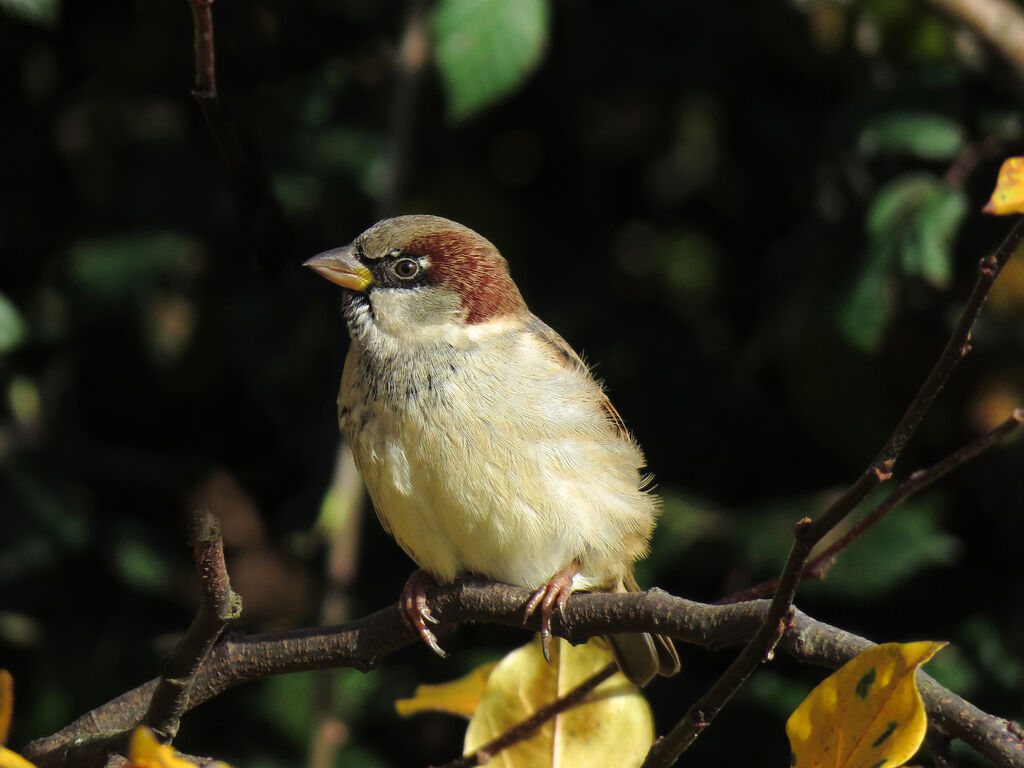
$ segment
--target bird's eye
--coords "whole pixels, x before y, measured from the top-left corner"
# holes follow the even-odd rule
[[[416,276],[420,272],[420,267],[417,261],[409,258],[402,258],[395,262],[392,268],[395,275],[403,279],[410,279]]]

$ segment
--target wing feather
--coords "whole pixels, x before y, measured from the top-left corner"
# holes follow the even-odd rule
[[[555,331],[538,318],[534,317],[530,325],[530,329],[546,342],[552,349],[556,357],[562,361],[565,366],[571,369],[584,372],[601,391],[601,405],[620,437],[632,441],[631,436],[622,418],[591,372],[589,368],[583,360],[568,343]]]

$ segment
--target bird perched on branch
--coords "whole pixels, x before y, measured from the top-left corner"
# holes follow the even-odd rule
[[[346,359],[338,402],[340,422],[381,523],[420,568],[407,581],[399,603],[404,617],[430,647],[444,656],[428,624],[436,622],[426,602],[426,588],[470,572],[534,590],[525,616],[540,610],[543,648],[547,657],[552,613],[562,610],[572,590],[637,591],[632,564],[645,555],[657,513],[657,499],[646,490],[643,455],[587,366],[562,338],[529,311],[500,253],[488,240],[458,223],[434,216],[412,215],[383,220],[360,235],[352,244],[314,256],[304,264],[343,288],[343,310],[352,342]],[[657,674],[670,675],[679,670],[679,660],[669,639],[637,633],[606,637],[624,674],[641,686]]]

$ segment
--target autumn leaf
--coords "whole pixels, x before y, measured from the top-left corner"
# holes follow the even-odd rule
[[[982,210],[985,213],[996,215],[1007,215],[1017,213],[1024,213],[1024,157],[1011,157],[1004,161],[999,171],[996,186],[989,200]]]
[[[895,768],[911,758],[923,740],[927,726],[925,711],[914,679],[918,667],[932,657],[946,643],[930,641],[903,644],[889,643],[874,647],[858,655],[818,685],[789,718],[786,728],[793,754],[791,765],[795,768],[814,768],[827,765],[831,768]]]
[[[650,709],[639,691],[620,674],[616,674],[596,688],[586,703],[561,714],[545,724],[537,734],[495,756],[487,765],[497,768],[593,768],[638,766],[653,742],[653,723]],[[550,665],[544,660],[538,639],[505,656],[491,673],[479,705],[468,727],[463,751],[468,754],[486,744],[545,705],[565,694],[602,669],[613,659],[601,640],[574,647],[562,639],[552,644]]]
[[[35,768],[34,764],[30,762],[17,753],[5,747],[0,747],[0,768]]]
[[[0,745],[6,744],[13,712],[13,676],[5,669],[0,669]]]
[[[491,673],[499,662],[494,662],[480,666],[461,678],[438,685],[421,685],[416,688],[412,698],[395,701],[396,710],[400,716],[406,717],[426,711],[441,711],[470,718],[479,705]]]
[[[128,758],[131,768],[197,768],[196,764],[181,757],[172,747],[160,743],[150,728],[142,726],[135,729],[129,741],[129,751]],[[228,768],[227,764],[220,762],[213,764],[222,768]]]
[[[36,768],[33,764],[17,753],[3,746],[6,742],[13,713],[13,676],[5,669],[0,669],[0,768]]]

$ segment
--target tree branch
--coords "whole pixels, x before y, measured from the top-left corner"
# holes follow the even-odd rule
[[[358,620],[339,626],[245,636],[229,634],[215,648],[196,675],[189,701],[190,709],[240,683],[283,673],[337,666],[369,671],[386,657],[418,639],[404,624],[395,604]],[[669,635],[677,640],[714,650],[746,643],[753,637],[770,609],[767,601],[715,606],[684,600],[656,589],[642,594],[573,594],[566,607],[564,623],[555,615],[552,632],[575,643],[614,631],[644,631]],[[1007,721],[987,714],[921,674],[920,679],[930,722],[941,732],[963,740],[1000,768],[1024,768],[1024,742]],[[57,733],[30,743],[23,754],[40,768],[92,768],[99,764],[82,761],[75,741],[97,733],[132,728],[142,717],[157,681],[151,681],[91,711]],[[445,628],[470,620],[522,628],[522,610],[531,593],[525,588],[467,579],[430,591],[431,610]],[[873,643],[795,611],[777,647],[801,662],[836,668]],[[539,630],[538,617],[526,623],[528,629]]]
[[[177,644],[166,664],[141,723],[152,728],[161,740],[170,741],[176,736],[181,716],[189,709],[190,692],[197,672],[210,653],[227,624],[241,614],[241,598],[231,588],[224,559],[223,542],[219,522],[208,510],[197,510],[190,516],[190,541],[200,582],[202,597],[198,612],[189,629]]]
[[[287,244],[292,242],[282,210],[264,166],[252,152],[247,152],[248,142],[244,142],[234,123],[229,118],[220,97],[217,83],[212,6],[214,0],[188,0],[193,19],[195,60],[195,84],[192,94],[198,104],[227,171],[227,178],[240,202],[247,221],[238,229],[243,242],[237,251],[264,268],[281,264],[281,254],[288,252]]]
[[[1005,263],[1018,249],[1024,236],[1024,217],[1014,226],[996,251],[980,261],[978,278],[954,331],[932,369],[889,438],[858,480],[849,488],[815,521],[805,518],[796,524],[793,547],[781,574],[769,609],[756,633],[719,679],[687,712],[683,719],[664,737],[654,744],[642,768],[667,768],[690,746],[761,663],[771,658],[776,643],[785,629],[810,550],[855,508],[874,488],[891,477],[893,466],[930,406],[958,363],[970,351],[969,335],[992,285]]]
[[[823,579],[840,553],[873,526],[894,508],[925,488],[936,482],[954,469],[969,461],[1017,429],[1024,421],[1024,409],[1016,408],[1004,422],[970,443],[962,447],[931,467],[914,472],[901,486],[862,520],[812,560],[805,565],[800,579]],[[733,603],[770,596],[778,585],[778,579],[771,579],[730,595],[717,602],[722,603]]]

